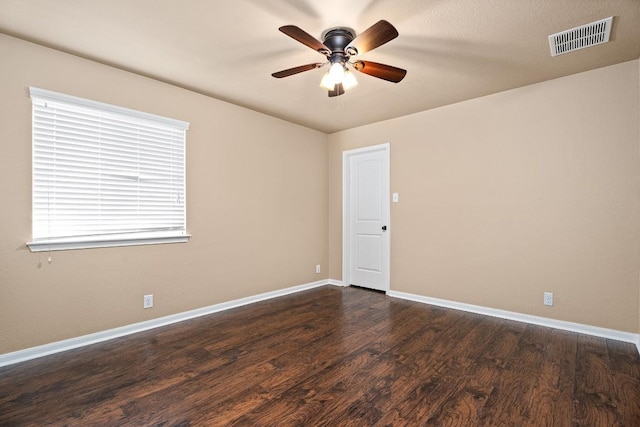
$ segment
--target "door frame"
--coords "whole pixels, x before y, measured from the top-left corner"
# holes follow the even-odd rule
[[[387,194],[383,195],[387,201],[387,231],[386,258],[387,260],[385,280],[385,293],[390,290],[391,223],[390,212],[390,177],[391,173],[390,168],[390,142],[381,144],[343,151],[342,186],[342,191],[343,195],[342,202],[343,217],[342,222],[343,237],[342,248],[342,281],[344,286],[350,286],[350,268],[351,264],[350,229],[351,228],[350,219],[350,157],[375,152],[383,152],[385,156],[384,160],[386,164],[386,180]]]

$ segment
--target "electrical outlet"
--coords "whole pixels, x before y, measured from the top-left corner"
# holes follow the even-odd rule
[[[544,305],[549,306],[553,306],[554,295],[550,292],[544,292],[544,299],[543,301]]]
[[[153,306],[153,294],[149,294],[151,295],[144,295],[143,304],[143,308],[145,309],[154,307]]]
[[[316,271],[315,269],[316,274],[319,274],[321,271],[321,265],[316,265]]]

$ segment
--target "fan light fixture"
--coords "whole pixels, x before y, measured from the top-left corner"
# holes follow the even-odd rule
[[[337,62],[332,64],[329,70],[323,76],[320,83],[320,87],[332,91],[335,89],[335,85],[342,84],[345,91],[346,90],[350,89],[358,84],[354,74],[345,67],[342,63]]]
[[[346,91],[356,86],[358,83],[355,76],[351,71],[347,70],[345,73],[343,81],[342,80],[343,87]]]
[[[332,80],[335,84],[341,83],[344,78],[345,72],[343,64],[337,62],[332,64],[328,72]]]
[[[328,90],[334,90],[335,84],[329,72],[328,72],[323,75],[323,76],[320,83],[320,87],[321,87]]]
[[[405,76],[407,71],[397,67],[359,59],[359,55],[385,44],[398,36],[397,30],[388,21],[382,20],[376,23],[357,36],[353,29],[345,27],[334,27],[323,32],[320,41],[295,25],[287,25],[279,28],[280,31],[326,57],[326,62],[322,63],[316,62],[287,69],[271,74],[276,78],[282,78],[330,65],[329,69],[321,79],[320,86],[328,91],[328,97],[340,96],[358,84],[352,70],[394,83],[400,82]]]

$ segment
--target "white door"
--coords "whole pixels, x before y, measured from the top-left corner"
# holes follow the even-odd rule
[[[346,227],[345,243],[347,247],[343,249],[345,256],[346,285],[355,285],[385,291],[389,289],[389,150],[389,144],[344,152],[345,172],[346,183],[344,182],[346,211],[344,217],[347,221]]]

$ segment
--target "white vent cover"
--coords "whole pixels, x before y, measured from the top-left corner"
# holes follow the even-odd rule
[[[609,17],[598,21],[548,36],[551,52],[551,56],[555,56],[596,45],[605,43],[609,41],[612,22],[613,17]]]

